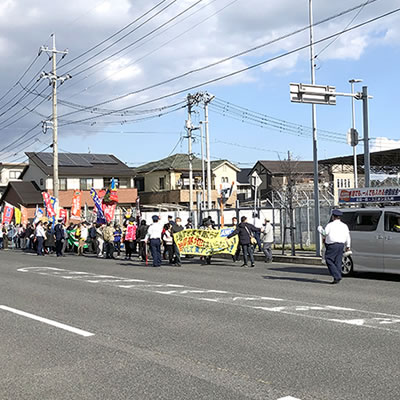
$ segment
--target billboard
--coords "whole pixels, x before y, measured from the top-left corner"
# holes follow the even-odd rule
[[[339,204],[356,203],[369,203],[400,202],[400,187],[378,187],[373,188],[366,188],[344,189],[339,190]]]

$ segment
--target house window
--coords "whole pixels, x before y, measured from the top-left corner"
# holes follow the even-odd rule
[[[80,181],[80,190],[86,191],[91,190],[91,189],[93,186],[93,178],[81,178]]]
[[[103,183],[105,188],[109,187],[113,178],[111,177],[106,177],[103,179]],[[120,187],[120,179],[118,178],[114,178],[115,187],[118,188]]]
[[[160,177],[159,180],[159,188],[160,190],[164,190],[165,188],[165,177]]]
[[[44,179],[42,178],[40,178],[40,186],[43,186],[44,184]]]
[[[59,190],[62,191],[66,191],[67,189],[67,178],[60,178],[59,181]]]
[[[9,174],[9,179],[18,179],[21,173],[20,171],[10,171]]]

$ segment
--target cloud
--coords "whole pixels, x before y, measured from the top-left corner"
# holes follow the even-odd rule
[[[0,97],[13,85],[35,56],[41,44],[52,45],[49,36],[54,31],[57,35],[57,48],[69,48],[69,54],[59,65],[58,74],[71,73],[72,78],[59,89],[59,99],[86,105],[92,105],[154,84],[228,56],[308,25],[307,2],[288,0],[273,1],[259,0],[206,0],[155,33],[150,33],[192,4],[197,0],[181,0],[147,22],[156,11],[148,15],[122,33],[90,52],[83,53],[116,32],[155,5],[156,0],[68,0],[36,0],[32,2],[19,2],[15,0],[1,0],[0,5],[0,52],[2,60],[0,67]],[[308,43],[308,33],[304,32],[245,56],[133,96],[102,106],[106,108],[121,108],[176,91],[231,72]],[[390,46],[400,43],[399,16],[394,16],[385,21],[342,36],[323,53],[322,58],[358,60],[371,45]],[[215,86],[251,85],[258,80],[266,80],[295,71],[309,56],[305,50],[250,72],[217,83],[210,90],[215,92]],[[15,112],[19,112],[10,122],[26,113],[22,106],[33,108],[43,100],[31,94],[23,99],[19,105],[0,118],[0,139],[8,138],[17,131],[30,128],[42,119],[38,114],[30,113],[7,129],[2,129],[4,120]],[[314,3],[315,22],[359,3],[359,0],[340,2],[322,0]],[[354,12],[315,29],[315,39],[342,30],[355,14]],[[388,0],[364,7],[354,24],[395,7],[397,0]],[[26,84],[40,74],[40,68],[47,61],[44,53],[21,83]],[[48,116],[51,112],[50,101],[44,101],[35,111]],[[92,116],[90,110],[66,116],[66,120],[76,120]],[[58,111],[60,115],[75,111],[61,104]],[[97,66],[81,72],[85,68],[105,58],[110,57]],[[169,99],[145,107],[150,108],[168,104]],[[47,87],[43,81],[38,88],[39,92]],[[136,30],[125,38],[121,36],[132,29]],[[109,49],[98,55],[95,54],[111,44]],[[118,117],[106,117],[105,121],[118,120]],[[383,33],[385,40],[373,40]],[[111,55],[127,46],[131,46],[116,55]],[[82,129],[71,124],[68,130]],[[65,64],[82,54],[84,55],[71,63]],[[50,62],[43,67],[49,72]],[[317,51],[326,44],[316,46]],[[80,63],[84,64],[74,69]]]
[[[371,152],[388,150],[395,149],[399,149],[400,147],[400,140],[396,140],[390,139],[386,137],[377,137],[371,147]]]

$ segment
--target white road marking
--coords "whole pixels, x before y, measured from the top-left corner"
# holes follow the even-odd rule
[[[94,334],[74,327],[55,321],[45,318],[29,313],[13,308],[4,305],[0,305],[0,309],[22,316],[38,321],[42,322],[47,324],[67,331],[86,337],[93,336]]]
[[[220,290],[191,287],[178,284],[155,282],[109,275],[102,275],[86,272],[73,271],[50,267],[25,267],[17,270],[21,272],[30,272],[93,284],[102,284],[120,288],[144,291],[154,293],[173,296],[184,297],[197,300],[249,308],[262,311],[279,313],[292,316],[314,319],[360,327],[377,329],[400,333],[400,315],[390,314],[329,305],[324,305],[287,299],[236,293]]]
[[[283,397],[279,399],[276,400],[300,400],[300,399],[290,396],[285,396],[287,397]]]

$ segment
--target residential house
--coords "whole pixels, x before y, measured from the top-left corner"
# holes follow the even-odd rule
[[[93,201],[90,195],[90,188],[98,190],[108,187],[113,177],[118,191],[119,201],[118,206],[126,208],[134,206],[137,198],[137,191],[133,186],[133,170],[113,155],[107,154],[59,153],[59,203],[60,207],[70,210],[74,191],[79,190],[81,193],[81,203],[83,208],[87,204],[89,210],[93,208]],[[44,191],[53,192],[53,157],[52,153],[36,153],[30,152],[26,154],[29,160],[29,164],[24,169],[20,177],[24,182],[33,183],[39,192]]]
[[[134,169],[135,176],[134,181],[142,204],[147,205],[155,205],[168,204],[172,207],[177,206],[189,207],[189,160],[187,154],[175,154],[158,161],[151,162]],[[227,160],[211,161],[212,183],[211,181],[212,193],[211,195],[213,208],[218,208],[218,188],[237,182],[237,174],[241,170]],[[193,198],[194,208],[197,208],[197,193],[202,193],[202,164],[201,159],[194,157],[192,161],[193,167]],[[236,189],[227,202],[226,207],[234,206],[236,201]],[[208,182],[204,182],[206,188]]]
[[[259,188],[259,193],[261,200],[270,199],[272,191],[286,186],[288,182],[288,177],[291,173],[295,176],[296,184],[300,184],[307,185],[312,184],[314,180],[313,163],[312,161],[300,161],[292,160],[294,161],[280,160],[259,160],[252,169],[249,175],[251,175],[255,170],[261,179],[262,182]],[[325,178],[320,174],[319,180],[321,184]]]
[[[21,173],[24,169],[26,165],[25,163],[0,163],[0,197],[1,197],[5,190],[9,182],[14,182],[19,180]]]
[[[24,206],[27,210],[27,215],[28,219],[33,219],[35,214],[36,207],[43,207],[43,200],[41,192],[38,186],[34,182],[22,181],[10,181],[7,186],[1,198],[0,203],[2,205],[6,202],[16,207]]]
[[[252,168],[242,168],[240,172],[237,173],[237,199],[242,202],[248,201],[252,199],[253,198],[252,189],[250,182],[250,173],[252,170]]]

